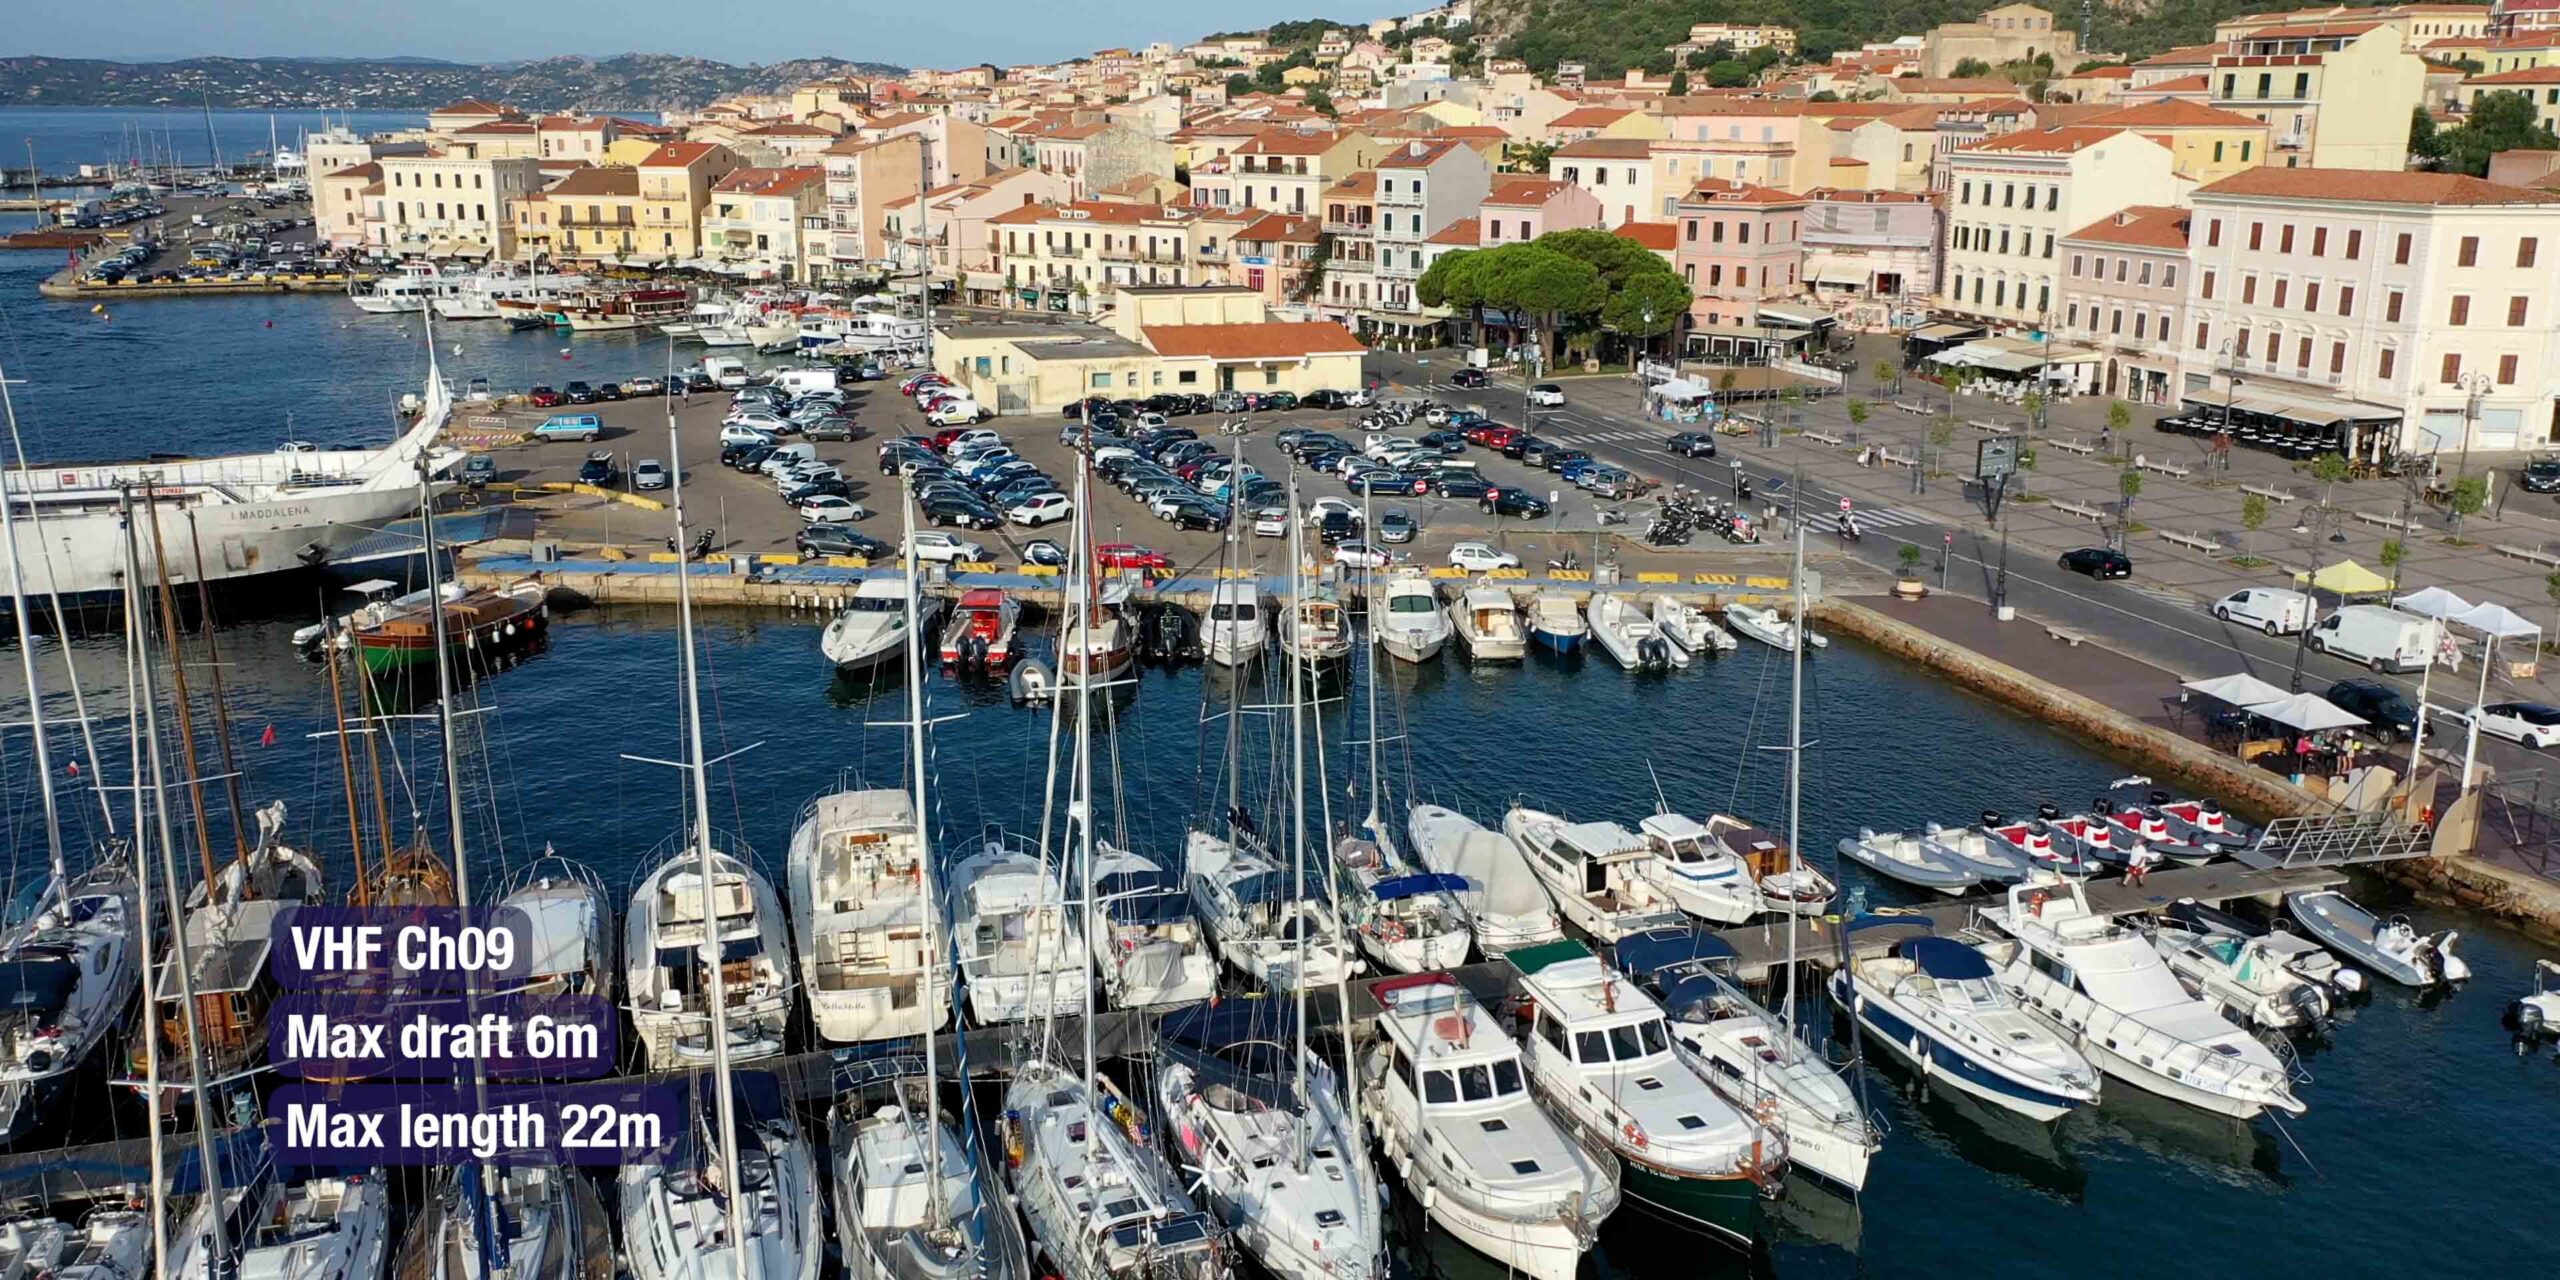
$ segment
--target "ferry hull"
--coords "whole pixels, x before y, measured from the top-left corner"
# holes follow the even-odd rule
[[[162,508],[158,524],[159,558],[172,586],[191,585],[199,579],[220,587],[326,566],[334,550],[350,546],[387,524],[416,515],[416,490],[402,489],[356,490],[246,504],[195,507],[192,522],[179,509]],[[14,528],[17,552],[28,569],[30,586],[56,588],[67,599],[119,601],[124,583],[125,537],[118,515],[106,512],[74,515],[46,514],[40,541],[33,521],[19,521]],[[151,523],[137,510],[138,538],[147,576],[155,557]]]

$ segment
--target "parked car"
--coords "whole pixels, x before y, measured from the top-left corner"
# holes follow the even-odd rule
[[[956,527],[972,529],[992,529],[1001,522],[994,510],[972,496],[937,496],[922,503],[922,513],[928,522],[938,527]]]
[[[1105,543],[1095,547],[1094,562],[1099,569],[1172,570],[1173,562],[1168,555],[1134,543]]]
[[[1411,542],[1419,531],[1416,523],[1407,511],[1400,507],[1389,509],[1380,516],[1374,534],[1381,543],[1398,544]]]
[[[2512,701],[2488,704],[2475,709],[2466,709],[2458,714],[2473,717],[2480,733],[2513,741],[2533,750],[2543,750],[2560,741],[2560,708],[2537,702]]]
[[[845,496],[820,494],[796,504],[796,509],[804,520],[814,523],[832,523],[862,519],[867,513],[860,505]]]
[[[879,559],[897,554],[896,548],[887,543],[833,523],[811,524],[798,531],[794,539],[796,549],[804,556],[841,556]]]
[[[1372,569],[1383,569],[1393,561],[1390,553],[1363,540],[1351,539],[1335,545],[1332,552],[1332,561],[1339,566]]]
[[[1300,407],[1300,398],[1293,392],[1281,390],[1262,393],[1257,408],[1268,411],[1290,411]]]
[[[1549,504],[1542,498],[1523,488],[1513,487],[1495,487],[1485,494],[1480,501],[1485,513],[1499,516],[1509,515],[1524,518],[1540,518],[1550,513]]]
[[[1024,543],[1021,548],[1023,564],[1062,567],[1067,563],[1066,551],[1057,543],[1047,539],[1036,539]]]
[[[1533,447],[1541,452],[1552,446],[1545,441],[1526,432],[1517,432],[1493,447],[1506,458],[1525,461]]]
[[[2111,548],[2096,547],[2076,549],[2062,554],[2058,561],[2059,567],[2067,571],[2086,574],[2098,580],[2129,578],[2133,570],[2132,562],[2126,554]]]
[[[1492,490],[1493,486],[1479,476],[1463,472],[1445,472],[1434,477],[1432,483],[1436,491],[1444,497],[1468,500],[1480,499]]]
[[[599,399],[596,389],[589,383],[583,380],[572,380],[566,384],[563,393],[567,401],[572,404],[593,404]]]
[[[1683,432],[1671,436],[1666,442],[1666,449],[1672,453],[1691,458],[1716,456],[1716,441],[1712,434],[1703,432]]]
[[[1223,532],[1229,524],[1229,518],[1224,509],[1197,500],[1179,503],[1167,517],[1177,530]]]
[[[785,504],[797,508],[811,499],[822,496],[852,497],[851,487],[842,477],[826,476],[800,482],[780,493]]]
[[[529,405],[538,408],[548,408],[557,407],[565,403],[565,398],[561,392],[549,385],[536,385],[529,390],[527,397]]]
[[[2418,718],[2415,706],[2396,690],[2378,681],[2367,679],[2351,679],[2334,683],[2324,694],[2327,701],[2350,713],[2364,718],[2378,736],[2386,740],[2406,740],[2416,733]]]
[[[666,393],[666,386],[656,377],[643,375],[623,382],[621,389],[626,396],[635,398],[642,397],[660,396]]]
[[[1446,456],[1462,454],[1466,450],[1467,440],[1460,430],[1440,430],[1424,434],[1417,442],[1420,446]]]
[[[1352,407],[1352,398],[1350,394],[1339,390],[1325,389],[1311,393],[1304,402],[1307,407],[1328,410],[1338,410]]]
[[[1563,389],[1558,383],[1546,382],[1533,385],[1527,392],[1527,400],[1529,404],[1539,407],[1559,407],[1568,403]]]
[[[1266,507],[1255,510],[1251,530],[1256,537],[1286,537],[1288,530],[1288,513],[1286,507]]]
[[[929,531],[915,531],[908,536],[916,560],[945,563],[985,561],[989,556],[984,544],[949,534]]]
[[[1315,523],[1321,545],[1332,546],[1351,539],[1359,532],[1359,524],[1348,513],[1338,510],[1326,511]]]
[[[2540,457],[2528,461],[2519,474],[2518,485],[2527,491],[2537,493],[2560,493],[2560,457]]]
[[[600,419],[594,413],[552,414],[531,433],[540,442],[565,441],[593,442],[601,436],[602,427]]]
[[[595,386],[595,398],[599,401],[618,401],[623,399],[625,395],[623,386],[615,382],[604,382]]]
[[[1250,406],[1243,394],[1230,390],[1215,393],[1211,399],[1211,411],[1218,413],[1239,413],[1246,412]]]
[[[1448,555],[1449,565],[1468,572],[1478,573],[1499,569],[1516,569],[1523,565],[1518,555],[1496,549],[1485,543],[1474,541],[1463,541],[1452,546]]]
[[[650,491],[668,488],[672,482],[671,474],[660,460],[653,459],[643,459],[633,465],[631,472],[631,483],[634,490]]]
[[[1062,494],[1052,492],[1032,497],[1007,509],[1005,513],[1007,520],[1014,524],[1027,527],[1035,527],[1069,519],[1072,513],[1072,502]]]
[[[826,415],[803,424],[801,435],[807,440],[850,441],[858,438],[859,430],[853,420],[841,415]]]
[[[589,453],[582,462],[577,475],[578,482],[598,486],[609,484],[613,478],[612,452],[605,450],[597,450]]]
[[[2211,615],[2222,621],[2258,626],[2270,637],[2300,632],[2308,624],[2312,605],[2311,598],[2304,592],[2273,588],[2248,588],[2227,595],[2212,606]]]

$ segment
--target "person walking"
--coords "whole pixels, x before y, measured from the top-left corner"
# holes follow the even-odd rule
[[[2147,842],[2137,842],[2130,852],[2122,883],[2128,886],[2140,886],[2146,884],[2148,872],[2160,857]]]

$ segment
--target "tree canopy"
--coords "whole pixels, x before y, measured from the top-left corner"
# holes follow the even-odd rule
[[[2521,93],[2500,91],[2480,95],[2461,125],[2451,129],[2439,129],[2421,106],[2413,116],[2409,147],[2427,167],[2447,172],[2486,177],[2491,156],[2506,149],[2560,150],[2560,137],[2539,121],[2533,99]]]

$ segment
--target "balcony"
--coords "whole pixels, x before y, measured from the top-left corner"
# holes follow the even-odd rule
[[[2273,138],[2273,145],[2277,150],[2298,151],[2307,147],[2307,134],[2300,132],[2277,133]]]
[[[1375,196],[1375,203],[1381,207],[1402,207],[1419,208],[1425,204],[1425,195],[1418,191],[1398,191],[1390,192],[1382,189]]]
[[[1104,245],[1092,250],[1095,256],[1105,261],[1127,262],[1137,260],[1139,256],[1138,251],[1133,248],[1121,246]]]
[[[1371,234],[1375,225],[1368,221],[1334,221],[1328,220],[1321,224],[1322,230],[1327,234],[1339,236],[1367,236]]]

